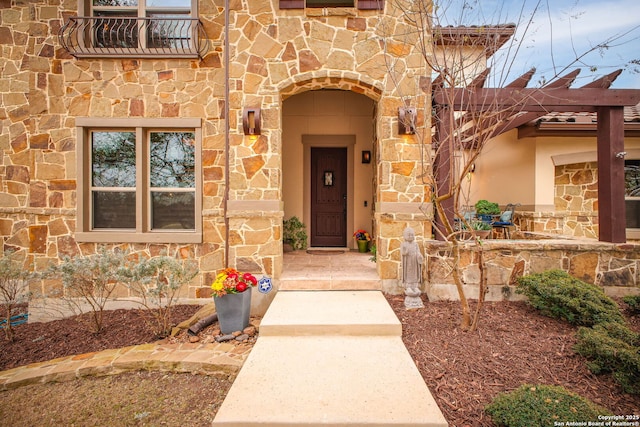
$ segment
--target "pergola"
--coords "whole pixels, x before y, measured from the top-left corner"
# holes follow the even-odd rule
[[[456,149],[464,148],[465,144],[471,144],[480,135],[494,137],[551,113],[558,112],[591,112],[597,114],[598,209],[599,227],[599,240],[605,242],[626,243],[624,160],[624,106],[636,106],[640,101],[640,90],[630,89],[610,89],[611,84],[622,71],[617,71],[579,88],[569,88],[580,70],[567,74],[540,88],[526,88],[535,70],[530,71],[503,88],[483,88],[489,69],[465,87],[455,88],[445,87],[442,77],[436,78],[431,85],[435,132],[433,144],[437,151],[434,167],[438,194],[445,194],[452,183],[452,157]],[[450,198],[441,203],[444,213],[452,225],[454,217],[454,199]],[[490,118],[489,122],[477,120],[480,115]],[[436,215],[436,226],[442,225]]]

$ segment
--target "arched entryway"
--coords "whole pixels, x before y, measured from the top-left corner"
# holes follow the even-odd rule
[[[347,90],[321,89],[305,91],[289,97],[282,102],[282,192],[285,219],[296,216],[306,223],[310,247],[354,247],[352,235],[356,229],[366,229],[370,234],[374,232],[375,156],[375,116],[376,102],[364,95]]]

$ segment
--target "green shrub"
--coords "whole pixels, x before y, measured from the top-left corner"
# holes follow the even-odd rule
[[[622,387],[625,392],[633,394],[640,394],[640,335],[635,333],[625,326],[617,323],[598,324],[592,328],[580,328],[577,335],[578,341],[574,348],[576,352],[589,359],[588,367],[594,374],[605,373],[612,373],[615,380]]]
[[[306,230],[306,226],[295,216],[283,221],[283,242],[292,245],[293,250],[306,249],[308,237]]]
[[[525,276],[518,279],[517,293],[526,295],[530,304],[541,311],[545,315],[566,320],[574,325],[589,326],[602,323],[615,322],[624,324],[624,319],[615,301],[605,295],[602,289],[594,285],[589,284],[571,276],[562,270],[551,270],[546,272]]]
[[[585,422],[597,420],[599,415],[614,415],[606,409],[598,406],[586,399],[561,387],[544,385],[530,385],[526,384],[511,392],[498,395],[485,409],[498,427],[522,427],[545,426],[553,425],[554,422]]]
[[[632,312],[636,314],[640,313],[640,295],[635,295],[631,296],[627,296],[623,298],[623,300],[629,307],[632,311]]]
[[[498,203],[490,202],[486,200],[479,200],[475,205],[476,213],[479,215],[499,215],[501,212]]]
[[[177,300],[180,289],[198,275],[199,271],[195,260],[181,260],[168,256],[160,256],[149,259],[142,259],[131,266],[131,278],[129,285],[132,295],[139,298],[139,303],[142,307],[142,319],[152,333],[159,337],[166,337],[171,331],[172,323],[172,312]]]
[[[108,301],[113,300],[116,289],[120,286],[126,287],[129,281],[131,265],[127,258],[127,253],[120,250],[108,250],[101,246],[98,252],[89,256],[65,257],[59,265],[51,266],[49,274],[61,277],[65,291],[60,297],[75,314],[90,313],[89,321],[81,317],[79,321],[86,322],[92,333],[100,333],[103,328],[104,311]]]

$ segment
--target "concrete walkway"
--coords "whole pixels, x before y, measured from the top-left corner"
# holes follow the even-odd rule
[[[251,346],[235,345],[223,343],[194,344],[185,343],[183,344],[146,344],[67,357],[23,366],[0,372],[0,390],[7,390],[26,385],[56,381],[66,381],[85,376],[105,375],[134,370],[146,370],[201,373],[228,372],[238,372],[251,351]]]
[[[306,425],[341,426],[448,426],[401,339],[401,324],[380,291],[279,291],[261,322],[260,335],[252,351],[233,384],[213,423],[216,427],[245,426],[302,426]]]

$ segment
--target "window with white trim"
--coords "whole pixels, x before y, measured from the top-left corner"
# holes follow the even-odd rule
[[[200,148],[201,132],[199,119],[88,119],[78,118],[78,129],[78,227],[76,241],[141,242],[171,242],[194,243],[201,241],[201,175]]]

